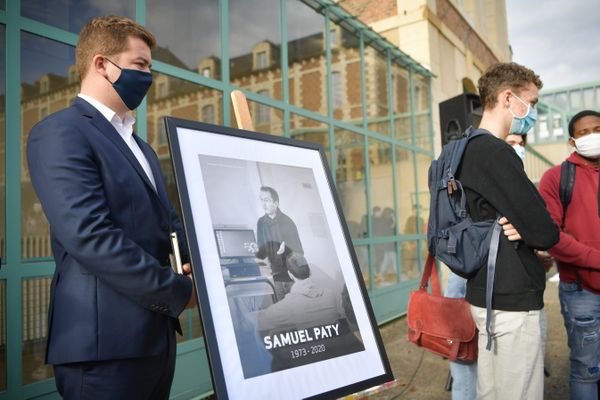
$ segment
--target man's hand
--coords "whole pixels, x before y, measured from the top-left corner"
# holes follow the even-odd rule
[[[187,309],[191,308],[195,308],[197,305],[196,292],[194,280],[193,278],[191,264],[187,263],[182,266],[183,273],[191,280],[192,284],[192,291],[191,296],[185,308]]]
[[[280,255],[284,253],[286,247],[285,246],[285,242],[283,241],[280,246],[277,252],[277,255]]]
[[[535,254],[542,263],[547,273],[550,269],[554,264],[554,259],[548,252],[539,250],[534,250]]]
[[[182,268],[184,275],[190,275],[192,272],[191,264],[189,263],[185,263],[187,264],[183,264]]]
[[[499,221],[500,225],[502,225],[503,232],[509,241],[518,241],[522,239],[521,235],[518,232],[515,227],[511,224],[509,222],[506,217],[502,217]]]
[[[244,243],[244,248],[250,253],[254,254],[258,253],[259,249],[257,243],[253,242],[248,242],[250,243]]]

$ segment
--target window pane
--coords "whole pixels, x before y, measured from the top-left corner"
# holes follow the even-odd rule
[[[6,224],[5,213],[6,196],[5,185],[6,180],[5,157],[5,147],[6,143],[5,136],[5,70],[5,27],[0,24],[0,108],[0,258],[5,259],[6,252],[5,251]]]
[[[416,120],[415,145],[428,150],[432,150],[432,144],[430,132],[429,103],[429,93],[428,80],[420,75],[414,73],[413,78],[414,86],[414,111],[416,115]]]
[[[220,56],[221,52],[219,0],[204,0],[200,2],[193,0],[178,0],[175,7],[172,2],[160,0],[147,0],[147,27],[155,36],[158,42],[152,53],[154,59],[179,67],[192,70],[210,78],[219,79],[220,75]]]
[[[48,320],[48,307],[50,299],[50,286],[52,277],[46,276],[22,280],[22,337],[23,383],[27,384],[53,377],[53,370],[51,366],[45,364],[45,354],[48,328],[47,324]]]
[[[335,119],[359,125],[362,125],[362,99],[361,76],[361,68],[359,42],[359,38],[346,29],[332,24],[330,34],[332,53],[332,66],[333,110],[333,114]]]
[[[188,309],[180,314],[179,319],[181,326],[183,334],[181,335],[176,335],[178,343],[182,342],[203,336],[202,326],[199,317],[198,311],[195,309]]]
[[[222,124],[222,93],[218,91],[163,74],[154,74],[155,82],[147,96],[147,141],[153,148],[158,156],[163,174],[166,180],[169,199],[179,212],[179,202],[164,125],[164,117],[169,116],[218,124]],[[183,336],[178,336],[178,342],[188,340],[202,336],[201,325],[198,314],[195,310],[188,310],[180,315],[180,321],[183,331]],[[160,93],[156,83],[165,83],[164,93]],[[205,111],[212,108],[212,112]]]
[[[268,89],[267,94],[277,99],[282,99],[281,72],[281,55],[280,51],[281,39],[279,23],[280,18],[280,0],[229,0],[229,43],[231,84],[238,86],[245,87],[254,92]]]
[[[596,108],[596,104],[594,98],[594,92],[593,88],[588,88],[583,91],[584,102],[583,107],[583,108],[588,109],[594,109]]]
[[[253,120],[254,130],[258,132],[281,136],[283,135],[283,111],[280,109],[274,108],[262,103],[248,100],[248,106]],[[232,126],[236,126],[236,124],[234,113],[231,112]]]
[[[377,288],[388,286],[398,282],[397,263],[398,263],[397,256],[396,242],[390,240],[388,243],[380,244],[376,244],[371,247],[374,249],[374,268],[376,272],[375,275],[374,287]]]
[[[6,378],[7,368],[6,349],[7,331],[6,308],[6,280],[0,280],[0,391],[6,390]]]
[[[417,196],[415,190],[415,181],[414,158],[413,152],[398,146],[396,148],[396,187],[399,189],[396,191],[398,208],[399,234],[404,235],[415,235],[425,230],[425,223],[422,217],[417,215]],[[418,264],[417,243],[414,239],[410,241],[404,241],[400,243],[401,259],[401,270],[400,281],[412,279],[418,276]]]
[[[94,17],[102,15],[118,15],[127,17],[133,19],[135,14],[135,0],[105,0],[101,1],[89,0],[68,1],[62,0],[27,0],[21,2],[21,14],[26,17],[60,28],[71,32],[78,33],[86,22]]]
[[[22,154],[25,154],[25,146],[27,137],[32,127],[46,115],[53,113],[70,105],[79,91],[79,82],[76,74],[70,74],[74,69],[75,60],[74,48],[57,42],[27,33],[21,33],[21,96]],[[22,163],[21,223],[22,227],[22,258],[51,257],[49,227],[39,201],[32,187],[27,166],[27,160],[23,156]]]
[[[329,151],[329,130],[328,125],[322,122],[296,114],[290,113],[290,137],[297,140],[302,140],[320,144],[328,154]]]
[[[412,143],[411,124],[410,101],[408,71],[404,68],[397,64],[393,63],[392,66],[392,84],[393,106],[393,118],[395,137],[400,140],[407,143]]]
[[[288,32],[288,55],[289,77],[289,96],[290,104],[310,110],[324,115],[327,113],[326,80],[325,72],[326,66],[324,32],[324,17],[303,3],[299,0],[291,0],[287,2]]]
[[[147,96],[147,141],[157,153],[166,179],[168,192],[172,203],[178,207],[179,203],[171,163],[170,156],[164,123],[164,117],[168,116],[217,124],[222,124],[222,92],[202,86],[164,74],[155,73],[154,78],[155,83],[150,89]],[[165,83],[166,91],[163,97],[159,92],[157,83]],[[213,111],[212,115],[206,111],[206,107],[212,107]],[[204,120],[208,116],[212,120]]]
[[[566,92],[562,92],[560,93],[556,93],[555,96],[554,105],[559,108],[565,110],[570,110],[568,106],[568,101],[567,94]]]
[[[336,129],[334,133],[335,148],[336,156],[336,187],[346,220],[352,239],[364,238],[368,237],[367,225],[367,207],[365,185],[365,155],[364,136],[342,129]]]
[[[418,186],[419,192],[411,191],[411,200],[412,204],[417,204],[418,215],[424,222],[421,226],[421,228],[418,233],[421,234],[425,234],[427,230],[427,226],[426,226],[429,216],[429,203],[430,199],[428,185],[428,172],[432,160],[431,156],[420,153],[416,153]]]
[[[369,246],[354,246],[361,273],[367,289],[371,289],[370,288],[369,257]]]
[[[570,92],[570,110],[575,111],[579,110],[579,109],[583,108],[583,104],[582,93],[580,90],[574,90]]]
[[[372,48],[366,47],[365,52],[366,78],[366,95],[367,107],[368,129],[372,131],[378,132],[386,135],[390,135],[390,125],[388,115],[389,109],[388,98],[387,75],[387,57]]]
[[[372,208],[371,217],[371,237],[392,237],[396,235],[396,219],[394,209],[394,201],[392,173],[392,145],[375,139],[369,139],[369,164],[370,196]],[[384,286],[397,281],[396,256],[395,242],[391,238],[389,243],[373,245],[375,256],[374,263],[377,274],[375,283],[376,287]]]

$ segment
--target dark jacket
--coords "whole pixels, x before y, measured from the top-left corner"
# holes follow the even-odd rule
[[[534,253],[534,249],[549,249],[559,240],[559,231],[546,209],[543,200],[535,187],[525,174],[523,164],[512,148],[503,141],[490,134],[475,138],[469,142],[457,175],[466,191],[469,211],[474,221],[478,221],[495,218],[497,214],[504,216],[513,224],[523,238],[520,242],[512,243],[502,234],[497,260],[493,296],[493,309],[509,311],[525,311],[543,309],[543,292],[545,288],[545,269]],[[487,269],[483,266],[467,284],[466,300],[477,307],[485,307]]]
[[[190,278],[175,274],[169,266],[168,255],[171,250],[169,230],[178,230],[180,243],[186,243],[177,215],[169,202],[158,159],[150,147],[138,137],[134,137],[149,163],[157,186],[156,191],[132,152],[108,120],[85,100],[77,97],[72,106],[53,114],[33,127],[28,138],[27,155],[32,183],[50,224],[52,245],[56,266],[51,288],[47,361],[51,364],[144,357],[163,353],[167,348],[169,331],[179,325],[177,318],[189,299],[192,288]],[[187,248],[181,247],[182,255],[187,262]]]
[[[291,281],[287,273],[287,269],[283,255],[277,255],[281,242],[285,242],[286,252],[285,256],[291,251],[302,254],[304,253],[296,225],[291,218],[278,209],[275,218],[270,218],[267,214],[260,217],[257,223],[257,239],[259,250],[258,257],[262,258],[269,257],[275,281]]]

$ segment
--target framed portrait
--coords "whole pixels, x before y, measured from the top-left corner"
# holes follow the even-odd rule
[[[215,393],[219,399],[283,399],[340,397],[392,380],[392,374],[341,209],[323,148],[317,144],[168,117],[165,121],[190,254],[199,307]]]

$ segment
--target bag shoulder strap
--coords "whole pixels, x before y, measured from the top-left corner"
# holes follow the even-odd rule
[[[426,262],[421,279],[419,289],[426,291],[430,280],[431,284],[432,294],[437,296],[441,296],[441,291],[439,278],[437,266],[435,264],[435,258],[430,254],[428,254]]]
[[[450,166],[450,171],[453,177],[460,166],[465,149],[467,145],[470,140],[488,133],[484,130],[474,129],[470,126],[463,134],[462,138],[453,142],[455,142],[452,153],[451,157]]]
[[[564,228],[566,213],[571,200],[574,187],[576,172],[576,165],[566,160],[562,162],[561,167],[560,183],[559,192],[560,199],[563,207],[563,213],[561,227]]]
[[[493,287],[494,285],[495,269],[500,239],[500,235],[502,228],[498,221],[499,217],[494,223],[493,228],[488,255],[487,266],[486,297],[486,332],[488,336],[487,340],[486,349],[491,351],[492,343],[492,334],[491,327],[493,315],[492,312]]]

